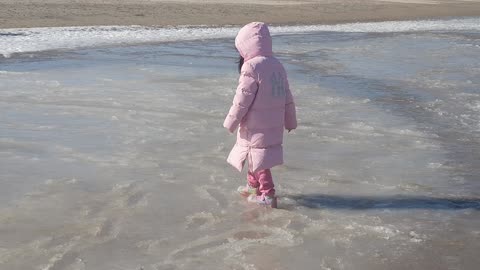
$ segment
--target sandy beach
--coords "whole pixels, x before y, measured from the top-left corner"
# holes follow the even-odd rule
[[[367,0],[344,0],[266,1],[250,0],[246,1],[216,0],[197,1],[193,0],[128,0],[122,1],[104,0],[0,0],[0,28],[43,27],[66,26],[105,25],[143,25],[147,26],[190,25],[239,25],[252,21],[266,21],[272,24],[328,24],[350,22],[401,20],[450,17],[475,16],[480,16],[480,1],[476,0],[465,1],[455,0],[379,0],[375,1]]]

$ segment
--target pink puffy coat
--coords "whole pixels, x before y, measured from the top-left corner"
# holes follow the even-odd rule
[[[287,75],[283,66],[272,54],[272,40],[267,25],[259,22],[253,22],[243,27],[239,32],[235,40],[236,48],[244,59],[244,63],[242,67],[238,85],[233,103],[223,124],[231,133],[239,126],[236,143],[229,155],[227,161],[237,169],[241,171],[247,158],[249,163],[249,171],[254,172],[283,164],[283,153],[282,146],[284,129],[295,129],[297,126],[295,104],[288,84]]]

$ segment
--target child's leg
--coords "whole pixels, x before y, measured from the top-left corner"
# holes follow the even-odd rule
[[[255,173],[256,179],[258,180],[259,184],[260,185],[259,190],[262,194],[267,196],[274,197],[275,193],[274,185],[272,175],[270,169],[265,169],[267,170],[262,170]]]
[[[249,169],[247,176],[247,180],[250,187],[257,188],[261,185],[260,184],[257,179],[255,174],[251,172],[250,171]]]
[[[247,176],[247,185],[243,185],[237,188],[237,192],[241,193],[239,194],[246,197],[252,195],[258,195],[259,193],[258,188],[260,185],[254,173],[250,172],[250,170],[249,169]]]

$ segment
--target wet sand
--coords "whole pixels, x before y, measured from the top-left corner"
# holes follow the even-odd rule
[[[147,26],[192,25],[239,25],[252,21],[264,21],[274,24],[327,24],[351,22],[399,20],[408,20],[415,19],[470,16],[480,16],[480,0],[461,1],[443,0],[436,1],[430,0],[385,0],[381,1],[355,0],[277,1],[267,1],[249,0],[245,1],[221,0],[209,0],[205,1],[183,0],[170,1],[160,0],[129,0],[125,1],[101,0],[0,0],[0,28],[39,27],[68,26],[103,25],[143,25]]]

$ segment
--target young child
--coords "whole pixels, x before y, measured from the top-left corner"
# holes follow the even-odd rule
[[[240,55],[239,67],[240,77],[233,103],[223,124],[232,134],[239,125],[236,143],[229,155],[227,161],[241,172],[246,159],[248,159],[248,168],[247,185],[238,188],[239,193],[249,197],[247,201],[276,208],[277,203],[273,181],[270,168],[283,163],[283,152],[282,147],[284,127],[289,132],[297,127],[296,112],[295,106],[288,82],[286,72],[282,64],[273,56],[272,47],[272,41],[267,24],[259,22],[253,22],[244,26],[239,32],[235,40],[235,45]]]

